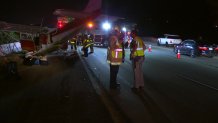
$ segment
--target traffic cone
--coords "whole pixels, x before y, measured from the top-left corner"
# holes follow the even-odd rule
[[[180,50],[178,50],[177,53],[177,59],[180,59]]]
[[[148,50],[150,53],[152,49],[151,50],[151,46],[150,44]]]

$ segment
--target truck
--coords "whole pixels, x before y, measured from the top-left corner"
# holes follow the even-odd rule
[[[94,46],[101,46],[105,47],[108,46],[108,40],[107,42],[108,37],[107,39],[107,34],[104,30],[100,29],[98,30],[93,30],[92,33],[94,36]]]
[[[165,33],[163,37],[159,37],[157,40],[157,44],[158,46],[163,45],[167,46],[165,47],[172,46],[178,44],[179,44],[183,41],[182,40],[179,35],[166,34]]]

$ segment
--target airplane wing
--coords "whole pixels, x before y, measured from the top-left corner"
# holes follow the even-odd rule
[[[89,0],[89,1],[86,7],[83,11],[79,12],[71,11],[60,9],[56,10],[54,13],[55,15],[64,16],[70,16],[75,18],[75,20],[74,21],[67,24],[62,28],[58,29],[50,34],[52,39],[51,38],[52,42],[47,48],[41,49],[36,53],[36,55],[41,54],[45,54],[49,52],[53,51],[57,49],[59,45],[65,42],[70,38],[77,34],[86,24],[89,20],[93,20],[97,18],[100,15],[101,9],[102,0]]]

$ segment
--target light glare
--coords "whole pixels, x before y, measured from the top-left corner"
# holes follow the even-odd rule
[[[107,22],[106,22],[104,23],[103,24],[103,29],[108,30],[111,28],[111,24]]]

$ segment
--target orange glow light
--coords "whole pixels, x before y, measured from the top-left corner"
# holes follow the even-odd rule
[[[93,23],[91,22],[89,22],[88,25],[89,28],[92,28],[93,27]]]

